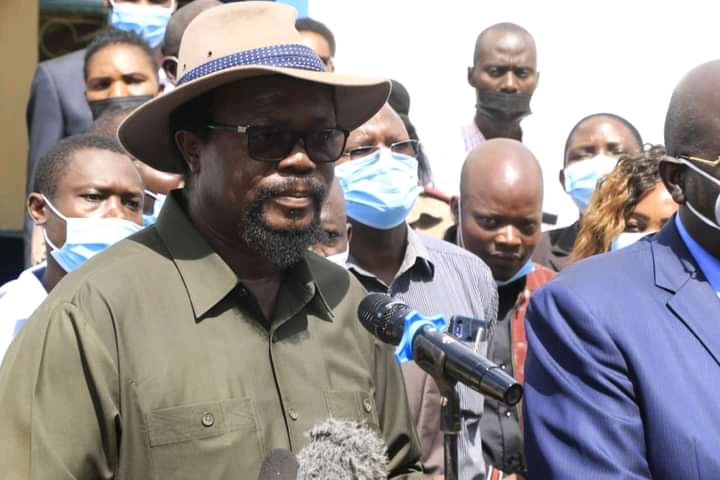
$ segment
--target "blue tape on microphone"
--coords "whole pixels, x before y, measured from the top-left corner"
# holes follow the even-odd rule
[[[404,317],[404,324],[403,335],[395,350],[395,356],[399,363],[403,363],[413,359],[412,350],[412,341],[418,329],[428,325],[440,331],[444,331],[448,325],[448,321],[444,316],[440,315],[429,317],[422,315],[416,311],[413,311]]]

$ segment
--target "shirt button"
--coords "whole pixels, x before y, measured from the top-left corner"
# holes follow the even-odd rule
[[[372,410],[372,404],[370,400],[370,399],[367,398],[363,400],[363,406],[366,413],[370,413]]]
[[[210,427],[214,425],[215,421],[215,419],[212,413],[206,412],[202,415],[201,421],[202,425],[206,427]]]
[[[509,417],[508,418],[512,416],[511,410],[510,412],[509,410],[504,413],[505,417]]]
[[[288,412],[289,417],[294,421],[298,419],[299,416],[296,410],[292,408],[290,408]]]

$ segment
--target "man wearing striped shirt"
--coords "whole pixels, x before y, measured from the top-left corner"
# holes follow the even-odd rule
[[[389,106],[385,106],[376,116],[350,134],[345,153],[336,167],[336,175],[345,193],[348,215],[353,231],[347,266],[368,290],[387,293],[400,299],[422,314],[464,315],[494,323],[497,315],[497,291],[489,269],[479,258],[453,245],[413,231],[407,226],[406,218],[419,192],[417,173],[417,144],[409,138],[401,119]],[[440,428],[440,392],[434,381],[413,362],[402,364],[410,407],[422,447],[425,472],[434,475],[443,475],[443,434]],[[462,416],[458,455],[460,480],[484,479],[484,470],[479,424],[483,408],[483,398],[466,387],[458,385]]]

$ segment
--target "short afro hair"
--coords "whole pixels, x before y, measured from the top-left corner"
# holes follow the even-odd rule
[[[118,142],[105,136],[90,134],[80,134],[63,139],[52,147],[46,154],[41,157],[35,167],[32,185],[32,192],[40,193],[51,199],[55,196],[59,182],[62,178],[75,153],[88,149],[104,150],[119,154],[128,155]]]
[[[315,33],[323,37],[327,41],[330,51],[331,56],[334,57],[336,52],[336,45],[334,36],[330,29],[324,24],[309,17],[304,17],[296,20],[295,27],[299,32],[307,31]]]
[[[577,130],[585,123],[589,120],[600,117],[606,117],[617,121],[626,127],[637,142],[641,150],[644,144],[640,133],[635,126],[626,119],[618,115],[611,113],[603,112],[589,115],[586,116],[577,122],[571,130],[566,140],[563,152],[563,163],[566,164],[566,159],[571,142]]]
[[[91,58],[100,51],[109,46],[114,45],[125,45],[134,46],[140,49],[146,57],[153,69],[156,79],[158,78],[159,65],[151,48],[143,39],[143,38],[134,32],[121,30],[116,28],[110,27],[95,37],[88,47],[85,54],[83,71],[86,82],[88,78],[88,66]]]

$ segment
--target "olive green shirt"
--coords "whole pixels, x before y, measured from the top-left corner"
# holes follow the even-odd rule
[[[388,445],[390,478],[421,478],[420,450],[410,417],[402,375],[390,347],[375,340],[358,322],[355,309],[366,292],[346,270],[312,254],[285,272],[269,331],[253,295],[241,285],[236,275],[200,236],[174,196],[169,198],[156,224],[98,255],[60,282],[14,340],[0,368],[0,479],[133,479],[252,480],[258,477],[261,463],[271,448],[287,448],[297,453],[308,441],[305,432],[328,417],[362,419],[381,433]]]

